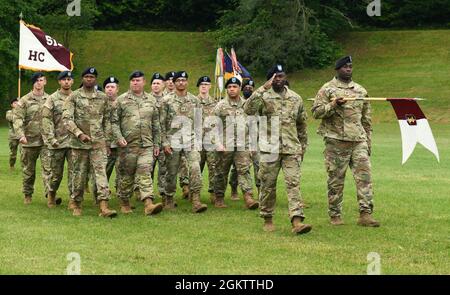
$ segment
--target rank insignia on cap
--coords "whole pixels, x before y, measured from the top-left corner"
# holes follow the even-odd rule
[[[185,71],[184,73],[183,71],[181,74],[182,77],[185,77],[186,75]]]
[[[92,68],[89,70],[92,75],[95,71],[95,70],[96,69]]]
[[[115,81],[114,77],[111,77],[110,80],[111,83],[114,83]]]
[[[231,81],[234,83],[236,82],[236,78],[234,76]]]
[[[278,72],[279,71],[283,71],[282,66],[281,65],[277,65]]]

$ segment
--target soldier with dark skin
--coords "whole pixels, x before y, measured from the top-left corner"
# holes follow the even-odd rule
[[[105,94],[96,90],[98,72],[94,67],[90,67],[82,72],[82,80],[83,86],[75,91],[69,96],[64,105],[63,117],[63,121],[68,131],[72,134],[71,147],[71,157],[73,172],[71,199],[73,203],[73,215],[78,216],[82,215],[82,204],[85,185],[90,166],[95,176],[95,182],[100,209],[99,216],[106,217],[116,217],[116,211],[109,209],[108,204],[110,197],[110,192],[106,174],[107,156],[110,152],[111,124],[110,120],[111,112],[110,104]]]
[[[325,146],[324,154],[326,170],[328,174],[327,186],[328,190],[328,212],[331,224],[337,226],[344,224],[342,217],[343,193],[346,171],[350,166],[356,183],[358,204],[360,213],[357,224],[361,226],[377,227],[381,224],[372,217],[373,207],[373,194],[370,157],[371,153],[371,141],[372,127],[370,102],[361,100],[349,101],[344,100],[345,97],[368,97],[366,89],[352,80],[353,65],[351,56],[345,56],[337,61],[335,66],[336,76],[330,81],[324,84],[317,94],[311,110],[315,119],[322,119],[317,133],[323,136]]]
[[[286,87],[287,76],[282,65],[276,65],[267,73],[267,82],[255,91],[245,104],[244,109],[248,115],[258,115],[267,118],[267,127],[266,134],[278,134],[279,138],[276,144],[263,144],[260,137],[259,141],[260,155],[260,164],[259,177],[261,181],[261,190],[260,197],[261,205],[260,214],[264,219],[263,229],[268,232],[275,231],[272,218],[274,213],[276,198],[277,178],[281,168],[284,173],[288,200],[289,216],[294,234],[303,234],[308,232],[312,229],[311,225],[303,223],[305,217],[302,206],[302,197],[300,192],[301,166],[308,142],[307,137],[306,113],[301,96]]]

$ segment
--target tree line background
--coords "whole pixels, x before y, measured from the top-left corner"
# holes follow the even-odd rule
[[[365,11],[371,0],[240,0],[104,0],[81,0],[81,17],[69,17],[66,13],[66,6],[73,0],[0,0],[0,63],[2,67],[0,74],[0,93],[2,118],[10,98],[16,96],[19,30],[18,17],[21,12],[27,22],[42,27],[49,35],[58,36],[58,40],[70,48],[72,34],[81,34],[86,30],[129,30],[190,31],[212,31],[218,45],[225,47],[234,46],[242,63],[255,73],[261,74],[269,67],[277,62],[283,63],[289,71],[294,71],[307,67],[319,68],[329,65],[337,56],[339,49],[334,37],[353,30],[450,28],[450,0],[381,0],[381,16],[369,17]]]

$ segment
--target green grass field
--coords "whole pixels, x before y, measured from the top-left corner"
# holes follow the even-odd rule
[[[347,176],[343,217],[347,225],[336,228],[328,224],[326,194],[326,177],[322,156],[323,145],[320,138],[314,134],[315,126],[310,126],[310,146],[303,165],[302,192],[310,208],[306,209],[307,219],[313,226],[313,232],[302,236],[291,236],[287,213],[287,201],[282,177],[279,178],[279,194],[275,219],[277,231],[270,234],[263,232],[261,219],[255,211],[244,210],[242,202],[230,201],[227,193],[226,202],[230,207],[226,209],[210,208],[205,214],[191,214],[189,202],[177,199],[179,206],[174,212],[165,211],[151,218],[143,216],[143,204],[138,204],[136,212],[130,216],[119,215],[115,220],[99,218],[89,193],[85,197],[83,218],[74,218],[66,208],[68,196],[65,181],[60,194],[64,201],[63,206],[52,210],[47,208],[39,176],[33,204],[25,208],[22,202],[20,169],[9,173],[7,159],[8,149],[5,140],[0,144],[0,217],[2,221],[0,229],[0,274],[64,274],[68,263],[65,256],[72,251],[81,254],[81,274],[366,274],[368,252],[380,253],[382,274],[450,274],[450,201],[449,197],[450,175],[450,131],[443,126],[432,126],[441,155],[441,164],[437,163],[430,153],[420,146],[405,165],[401,166],[401,142],[397,124],[377,124],[375,129],[372,165],[375,196],[375,216],[383,225],[379,228],[362,228],[356,225],[357,206],[352,175]],[[201,198],[207,203],[208,195],[205,187]],[[6,138],[6,128],[1,128],[0,133],[1,138]],[[118,203],[115,197],[111,203],[117,209]]]
[[[178,209],[150,218],[143,216],[143,205],[139,203],[135,214],[111,220],[98,217],[90,194],[85,196],[83,218],[74,218],[66,208],[68,198],[65,178],[60,194],[64,201],[63,206],[53,210],[47,209],[40,176],[36,181],[36,189],[33,205],[25,207],[22,200],[20,167],[11,173],[8,168],[7,128],[0,128],[0,221],[0,274],[64,274],[68,263],[65,256],[72,251],[81,254],[81,274],[366,274],[368,253],[376,252],[380,254],[382,274],[450,274],[450,134],[449,121],[450,89],[448,85],[450,69],[449,52],[450,30],[436,31],[398,31],[352,33],[342,40],[343,52],[354,55],[354,78],[368,89],[372,96],[426,97],[420,104],[429,119],[440,153],[441,162],[437,163],[432,154],[419,146],[405,165],[401,166],[401,141],[399,129],[392,107],[386,103],[373,103],[374,134],[372,163],[375,198],[375,216],[383,225],[379,228],[362,228],[356,225],[358,213],[353,179],[348,172],[345,190],[344,213],[345,226],[334,228],[328,224],[326,192],[326,176],[323,160],[323,142],[315,132],[318,123],[309,118],[309,133],[310,145],[302,167],[302,193],[310,208],[306,209],[307,221],[313,225],[313,232],[302,236],[291,236],[287,213],[287,203],[282,175],[279,179],[278,201],[275,222],[278,231],[269,235],[262,231],[262,219],[254,212],[243,210],[243,202],[231,202],[227,193],[226,202],[230,207],[224,210],[211,208],[204,214],[193,215],[186,201],[178,200]],[[123,90],[127,89],[128,74],[135,69],[141,69],[148,73],[181,69],[188,70],[192,78],[190,90],[194,92],[196,78],[204,74],[214,74],[215,45],[205,33],[128,32],[91,32],[73,43],[77,76],[87,65],[95,65],[99,70],[101,83],[108,74],[118,75]],[[313,97],[322,84],[333,77],[332,66],[322,70],[306,70],[290,75],[291,87],[305,98]],[[53,92],[56,84],[51,80],[46,92]],[[209,200],[206,186],[202,195],[203,201]],[[117,209],[119,204],[114,196],[112,206]],[[256,77],[259,84],[263,77]],[[308,110],[312,103],[306,102]]]

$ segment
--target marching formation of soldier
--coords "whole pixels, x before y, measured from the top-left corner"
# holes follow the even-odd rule
[[[308,147],[307,126],[307,112],[302,98],[288,87],[287,76],[281,65],[276,65],[268,72],[267,81],[257,89],[253,80],[232,77],[225,82],[225,98],[217,99],[210,96],[211,80],[207,75],[197,80],[198,96],[188,92],[189,76],[185,71],[169,72],[165,75],[154,73],[150,81],[151,92],[145,92],[147,81],[144,72],[136,71],[130,75],[128,89],[119,96],[119,80],[112,75],[103,82],[103,91],[99,91],[96,68],[90,67],[83,71],[81,87],[72,91],[74,78],[69,70],[58,74],[59,89],[49,96],[45,91],[46,78],[43,73],[34,73],[31,80],[33,89],[20,99],[11,101],[11,110],[6,113],[9,124],[10,168],[14,168],[17,152],[20,147],[23,181],[24,204],[30,204],[33,198],[37,158],[41,159],[42,176],[48,208],[54,208],[63,202],[57,195],[67,162],[68,188],[70,196],[68,207],[76,217],[82,215],[84,194],[89,179],[93,184],[92,194],[99,208],[99,216],[116,217],[118,212],[110,208],[111,191],[108,184],[112,171],[116,169],[115,187],[122,215],[134,212],[129,199],[134,195],[144,204],[144,215],[153,215],[176,208],[175,196],[178,177],[183,197],[191,201],[193,213],[202,213],[209,207],[201,201],[204,167],[208,167],[208,197],[215,208],[226,208],[225,191],[230,183],[232,200],[239,200],[238,187],[242,191],[244,208],[251,210],[260,209],[260,216],[264,219],[263,228],[267,233],[275,230],[273,219],[277,195],[277,180],[279,173],[283,170],[288,202],[288,214],[293,233],[302,234],[310,231],[313,227],[305,222],[304,202],[300,192],[301,180],[301,165]],[[373,205],[370,158],[372,129],[369,103],[360,100],[348,101],[343,97],[366,97],[368,91],[352,80],[352,61],[350,55],[336,61],[336,76],[319,90],[311,110],[315,119],[322,119],[317,133],[323,136],[325,145],[324,157],[328,180],[328,203],[330,223],[335,226],[344,224],[342,215],[343,189],[346,170],[350,165],[355,179],[360,214],[357,225],[376,227],[380,224],[372,217]],[[157,203],[153,185],[154,179],[162,202]],[[254,180],[251,174],[252,165],[254,170]],[[258,190],[253,189],[253,180]]]

